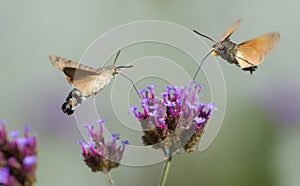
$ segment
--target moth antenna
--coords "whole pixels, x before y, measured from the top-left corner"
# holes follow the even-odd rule
[[[114,61],[113,65],[115,65],[116,62],[120,54],[121,50],[120,49],[117,53],[115,58]]]
[[[127,66],[120,66],[116,67],[116,69],[127,68],[132,68],[133,66],[134,65],[131,65]]]
[[[209,36],[202,34],[199,32],[195,30],[193,30],[194,32],[201,36],[206,38],[215,43],[215,41],[211,38]]]
[[[120,73],[119,74],[121,75],[131,82],[136,92],[140,99],[141,101],[142,99],[142,98],[139,93],[139,92],[134,83],[129,77],[124,74]]]
[[[201,67],[203,64],[205,60],[214,50],[211,50],[202,60],[193,78],[193,82],[194,81],[197,75],[201,68]]]

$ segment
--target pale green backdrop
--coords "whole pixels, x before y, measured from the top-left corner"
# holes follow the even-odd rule
[[[241,1],[235,0],[220,1],[204,0],[182,1],[178,0],[132,1],[72,1],[0,0],[0,58],[1,62],[0,73],[0,118],[7,120],[9,130],[21,129],[27,123],[38,136],[38,152],[39,162],[37,172],[38,181],[36,185],[46,186],[61,185],[108,185],[106,178],[102,173],[93,174],[83,163],[80,149],[76,142],[82,139],[74,119],[61,114],[60,105],[71,88],[57,71],[53,68],[48,59],[48,55],[54,54],[78,60],[89,45],[100,35],[115,27],[128,22],[152,19],[174,22],[190,29],[200,30],[216,39],[220,38],[227,28],[239,18],[245,19],[242,24],[232,37],[235,42],[243,41],[270,31],[279,31],[281,35],[280,44],[252,76],[223,61],[219,60],[225,78],[227,91],[227,110],[222,128],[214,143],[203,153],[196,153],[189,155],[183,152],[174,159],[166,185],[205,185],[230,186],[234,185],[251,186],[256,185],[271,186],[296,186],[300,184],[300,150],[299,145],[300,137],[299,130],[300,112],[299,57],[297,52],[299,47],[299,1],[293,0],[280,1],[264,0]],[[156,185],[159,179],[162,163],[150,166],[140,167],[123,166],[111,172],[117,185]],[[175,51],[167,51],[164,57],[177,58],[179,54]],[[134,59],[134,50],[122,55],[126,59]],[[153,47],[151,51],[158,51],[158,55],[164,55],[164,50]],[[137,51],[147,54],[142,45]]]

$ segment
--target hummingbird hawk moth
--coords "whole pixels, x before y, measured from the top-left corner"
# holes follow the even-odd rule
[[[117,60],[120,53],[119,50],[114,60],[113,65],[96,68],[94,68],[84,65],[78,63],[65,58],[54,56],[49,56],[49,58],[54,67],[63,72],[67,80],[74,88],[68,95],[65,102],[61,108],[63,112],[69,115],[73,114],[75,109],[89,97],[95,95],[107,85],[108,85],[112,78],[119,73],[122,68],[130,68],[134,66],[114,66]]]
[[[250,40],[243,42],[239,44],[236,44],[230,41],[230,37],[237,28],[241,22],[241,20],[238,20],[223,36],[221,40],[216,42],[211,38],[194,30],[193,31],[201,36],[206,38],[210,40],[215,43],[212,47],[212,49],[208,55],[202,60],[201,65],[205,59],[210,53],[214,56],[220,56],[230,64],[234,64],[241,68],[241,69],[246,71],[250,71],[250,74],[256,70],[258,64],[262,63],[264,56],[273,50],[277,45],[279,41],[280,37],[279,32],[272,32],[262,35]],[[200,70],[198,69],[197,73]]]

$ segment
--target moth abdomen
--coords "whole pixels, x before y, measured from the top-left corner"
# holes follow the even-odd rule
[[[62,111],[68,115],[72,115],[74,112],[74,110],[84,102],[86,98],[81,93],[78,89],[74,88],[68,95],[68,96],[65,103],[63,103],[62,108],[61,106]]]
[[[69,102],[65,102],[65,104],[64,102],[61,108],[64,114],[65,113],[68,115],[73,115],[74,111],[72,108],[72,106]]]

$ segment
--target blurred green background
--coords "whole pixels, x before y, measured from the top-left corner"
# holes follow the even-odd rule
[[[152,19],[169,21],[191,29],[196,29],[217,39],[239,18],[245,19],[242,24],[232,37],[232,41],[241,42],[270,31],[279,31],[281,35],[281,42],[274,52],[269,55],[252,76],[220,59],[219,60],[225,78],[227,91],[227,108],[222,129],[213,144],[203,153],[187,154],[183,152],[174,159],[166,185],[215,185],[219,186],[234,185],[295,186],[300,184],[300,162],[299,133],[300,109],[299,58],[297,54],[300,29],[299,22],[299,1],[293,0],[280,1],[262,0],[243,1],[233,0],[224,1],[198,0],[183,1],[177,0],[131,1],[59,1],[55,0],[47,1],[30,0],[26,1],[1,1],[0,2],[0,54],[1,64],[0,77],[1,97],[0,118],[6,120],[9,130],[22,129],[27,123],[38,136],[38,151],[39,161],[37,173],[38,181],[36,185],[48,186],[57,185],[109,185],[103,173],[92,174],[82,161],[81,150],[75,142],[83,140],[74,119],[61,113],[60,106],[71,88],[60,73],[49,63],[48,56],[54,54],[78,61],[85,50],[100,35],[115,27],[128,22]],[[162,164],[150,165],[152,166],[138,167],[123,166],[111,172],[116,185],[157,185],[160,175]],[[154,47],[150,51],[157,51],[175,61],[179,54],[176,50],[165,52]],[[124,59],[134,59],[136,54],[123,52]],[[145,51],[140,51],[147,54],[149,48],[145,47]]]

